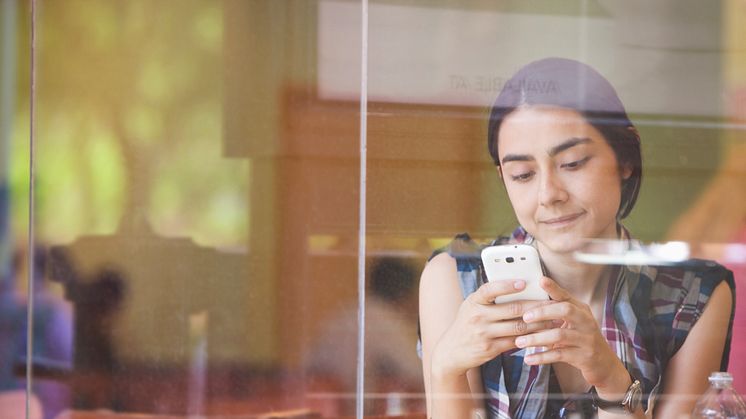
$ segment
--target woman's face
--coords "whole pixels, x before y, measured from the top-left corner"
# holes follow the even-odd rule
[[[564,253],[579,249],[588,238],[617,238],[616,217],[621,197],[621,181],[630,175],[630,169],[620,169],[613,151],[602,135],[577,112],[569,109],[544,107],[524,107],[512,112],[503,122],[498,133],[498,151],[507,192],[517,217],[522,226],[544,246],[553,252]]]

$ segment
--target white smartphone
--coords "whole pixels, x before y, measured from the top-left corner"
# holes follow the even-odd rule
[[[496,297],[495,303],[504,303],[519,300],[548,300],[549,296],[539,285],[540,278],[544,275],[537,250],[533,246],[522,244],[512,244],[508,245],[489,246],[482,250],[481,257],[487,278],[490,282],[502,280],[525,280],[526,288],[520,292]]]

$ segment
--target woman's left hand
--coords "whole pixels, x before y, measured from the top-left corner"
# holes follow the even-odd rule
[[[572,365],[580,371],[587,382],[598,389],[615,385],[620,373],[624,380],[630,380],[624,366],[607,343],[589,306],[576,300],[553,280],[544,276],[541,281],[541,286],[548,293],[552,300],[541,306],[532,309],[524,313],[523,319],[526,323],[554,321],[559,327],[522,336],[516,338],[516,345],[521,348],[532,347],[547,347],[546,351],[532,354],[525,357],[524,362],[531,365],[548,364],[562,362]]]

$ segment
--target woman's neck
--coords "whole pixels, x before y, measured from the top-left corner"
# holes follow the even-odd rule
[[[605,294],[599,286],[600,280],[605,269],[604,265],[589,264],[580,262],[575,259],[572,252],[564,253],[556,253],[544,248],[540,242],[538,246],[541,258],[547,271],[546,275],[552,279],[571,294],[578,300],[589,305],[599,301],[603,298]]]
[[[575,299],[590,305],[603,301],[606,289],[601,286],[600,281],[607,267],[604,265],[584,263],[576,260],[572,251],[566,252],[555,252],[545,247],[540,241],[536,243],[542,260],[547,271],[546,274],[563,288],[572,294]],[[596,238],[602,239],[613,240],[624,240],[628,238],[622,225],[618,221],[608,225],[604,232]]]

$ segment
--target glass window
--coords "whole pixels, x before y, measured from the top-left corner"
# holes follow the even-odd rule
[[[738,359],[746,344],[742,286],[746,273],[746,141],[744,4],[737,1],[592,1],[312,0],[16,1],[0,1],[0,269],[0,417],[12,412],[40,418],[84,418],[97,412],[204,417],[292,417],[296,418],[413,417],[558,417],[600,414],[615,407],[663,415],[690,414],[712,371],[728,370],[737,391],[746,392],[746,365]],[[494,304],[505,291],[494,276],[522,280],[549,303]],[[481,258],[483,247],[507,243],[526,252]],[[622,403],[620,394],[633,394],[639,381],[641,398]]]

